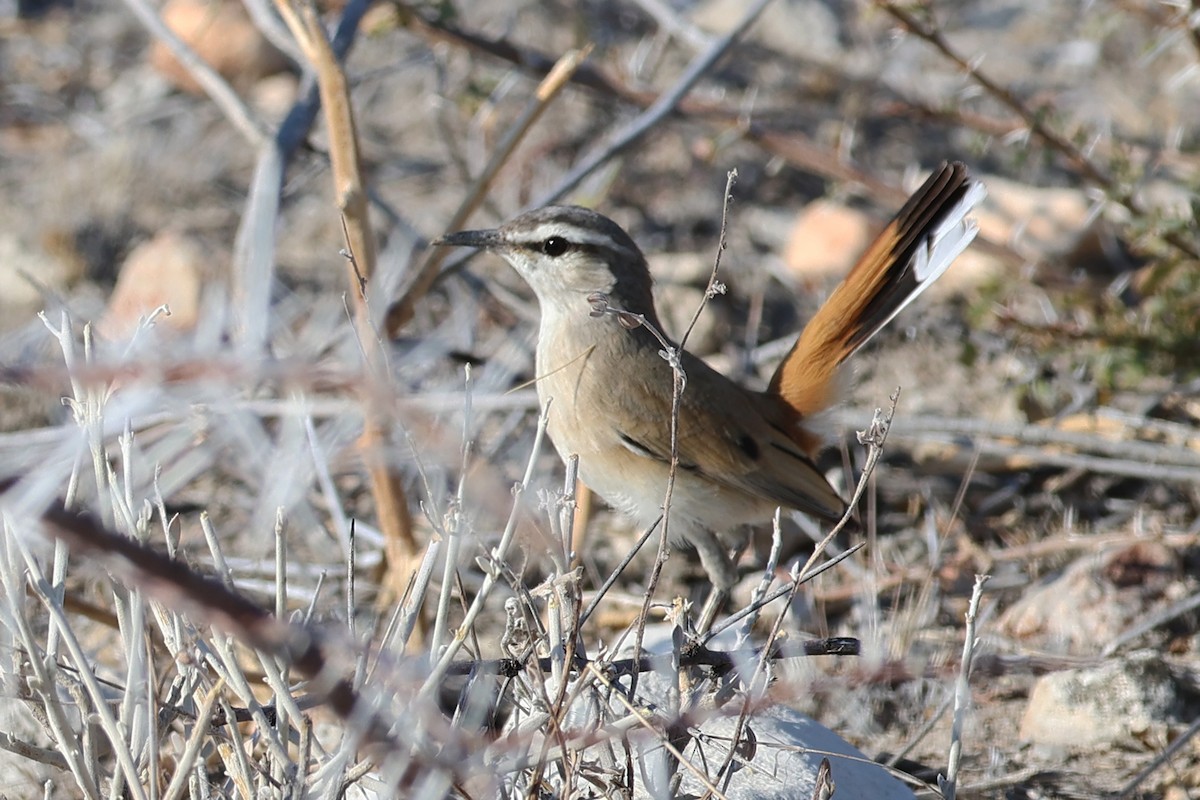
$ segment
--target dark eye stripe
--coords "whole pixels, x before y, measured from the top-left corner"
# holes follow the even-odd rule
[[[641,259],[640,252],[623,246],[611,239],[599,239],[590,235],[587,231],[568,231],[568,236],[557,233],[536,234],[521,237],[516,246],[555,258],[570,252],[583,252],[595,254],[608,259],[626,258],[631,259]]]

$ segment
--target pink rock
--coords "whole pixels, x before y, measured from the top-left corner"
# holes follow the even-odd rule
[[[201,279],[205,257],[201,245],[188,237],[174,232],[163,232],[136,247],[128,256],[122,266],[106,312],[98,327],[99,334],[111,340],[126,338],[133,332],[140,320],[147,317],[159,307],[166,304],[171,314],[158,317],[155,324],[177,331],[191,330],[197,322]]]
[[[234,2],[198,0],[169,0],[162,10],[162,18],[165,24],[225,79],[240,84],[249,84],[285,69],[287,65],[285,57],[261,34],[240,3]],[[148,57],[152,66],[177,88],[192,93],[201,93],[202,89],[162,42],[154,42]]]

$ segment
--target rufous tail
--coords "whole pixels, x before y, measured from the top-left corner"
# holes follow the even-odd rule
[[[987,194],[982,184],[971,178],[965,165],[952,161],[936,170],[890,222],[813,317],[775,373],[767,391],[775,394],[802,419],[824,410],[836,400],[838,368],[943,273],[976,236],[978,226],[966,216]]]

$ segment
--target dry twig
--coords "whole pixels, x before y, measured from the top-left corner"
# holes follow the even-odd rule
[[[277,6],[316,73],[329,134],[335,196],[343,220],[349,252],[347,263],[350,296],[358,338],[367,368],[375,383],[384,380],[388,373],[386,358],[367,303],[366,285],[376,271],[376,245],[369,218],[368,201],[347,81],[312,5],[294,6],[287,0],[278,0]],[[389,464],[385,454],[391,446],[389,414],[374,386],[368,386],[364,401],[364,427],[359,444],[371,481],[379,524],[384,533],[389,569],[383,580],[385,605],[403,595],[412,575],[416,572],[418,547],[400,473]]]

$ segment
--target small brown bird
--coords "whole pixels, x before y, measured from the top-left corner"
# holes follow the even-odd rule
[[[809,322],[763,392],[744,388],[685,351],[680,357],[687,384],[681,396],[677,443],[679,461],[670,514],[670,539],[694,546],[716,589],[727,591],[738,577],[726,547],[746,525],[767,521],[778,506],[793,508],[830,522],[841,517],[847,506],[812,461],[824,442],[814,419],[838,400],[838,368],[949,267],[975,236],[978,228],[966,216],[986,193],[960,162],[942,165],[907,202]],[[593,313],[596,295],[604,296],[611,307],[642,316],[656,331],[662,331],[651,292],[652,278],[639,247],[614,221],[582,207],[553,206],[524,213],[497,229],[449,233],[432,244],[482,248],[498,253],[530,284],[539,300],[541,318],[536,354],[537,390],[543,410],[552,399],[547,430],[561,457],[578,454],[580,475],[586,485],[646,528],[661,515],[671,455],[672,367],[659,355],[663,344],[644,326],[630,328],[622,314]]]

